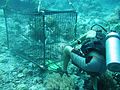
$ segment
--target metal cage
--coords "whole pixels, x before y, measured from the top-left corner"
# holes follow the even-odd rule
[[[75,38],[76,34],[76,30],[77,14],[76,12],[72,10],[64,11],[59,11],[41,10],[40,12],[25,14],[26,13],[21,13],[17,11],[6,9],[4,9],[5,21],[6,25],[7,39],[8,48],[13,52],[18,55],[33,62],[38,65],[44,65],[48,64],[47,60],[51,60],[52,62],[56,62],[61,61],[61,46],[63,43],[67,43]]]

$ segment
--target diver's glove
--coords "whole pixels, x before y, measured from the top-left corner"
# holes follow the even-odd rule
[[[70,46],[74,46],[78,44],[80,44],[88,38],[95,38],[96,36],[96,31],[92,30],[91,30],[86,33],[82,35],[80,35],[80,36],[77,40],[70,42]]]

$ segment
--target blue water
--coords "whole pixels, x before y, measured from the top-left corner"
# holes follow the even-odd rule
[[[120,5],[120,0],[98,0],[101,5],[106,8],[111,9],[115,8],[115,7]]]
[[[120,29],[120,23],[119,25],[120,17],[120,0],[0,0],[0,8],[5,8],[7,8],[8,12],[6,16],[8,21],[6,21],[8,25],[9,37],[9,41],[11,46],[10,48],[14,50],[19,50],[22,52],[18,52],[19,56],[22,55],[20,56],[27,59],[31,58],[31,61],[37,60],[41,62],[34,65],[29,61],[25,61],[21,58],[14,57],[14,55],[11,56],[11,53],[8,52],[8,53],[1,51],[0,64],[0,90],[45,90],[47,89],[31,89],[37,87],[37,85],[43,85],[44,80],[42,82],[43,77],[39,76],[44,73],[35,67],[40,65],[43,58],[44,50],[47,49],[45,53],[46,57],[50,59],[50,60],[54,62],[61,59],[61,47],[63,47],[68,44],[68,40],[72,38],[73,41],[74,37],[74,33],[73,30],[77,24],[77,35],[79,36],[83,33],[91,29],[89,27],[93,25],[94,23],[98,23],[102,25],[107,29],[108,28],[106,24],[107,24],[104,20],[111,23],[112,28],[117,27],[114,29]],[[40,10],[62,11],[71,10],[75,10],[78,14],[77,18],[78,22],[76,25],[76,15],[75,13],[74,15],[68,14],[54,14],[54,15],[50,13],[46,15],[45,16],[45,24],[43,27],[43,18],[40,17],[42,17],[44,13],[41,14],[37,16],[34,16],[33,13],[37,12],[38,15]],[[6,40],[4,40],[6,37],[6,31],[4,20],[4,16],[0,18],[1,22],[0,23],[0,31],[5,33],[0,33],[0,39],[3,44],[0,43],[0,48],[3,48],[5,51],[7,47]],[[82,77],[76,76],[76,71],[72,66],[69,68],[73,75],[74,81],[78,83],[79,88],[83,86],[80,84],[85,82]],[[1,9],[0,14],[0,16],[4,15],[3,10]],[[118,76],[116,81],[120,83],[119,76]],[[43,32],[43,28],[47,28],[44,31],[46,31],[44,34]],[[51,90],[60,90],[59,89],[54,89],[48,89]],[[31,57],[27,57],[27,54],[31,56]],[[112,80],[113,79],[108,76],[109,79]],[[45,44],[47,44],[45,49],[44,43]],[[114,90],[116,89],[107,89],[110,90]],[[96,30],[99,27],[95,27]],[[5,34],[3,37],[1,34]],[[78,75],[81,75],[80,71]],[[83,76],[87,78],[87,76],[83,75]],[[27,89],[24,89],[24,87],[27,87]],[[108,77],[102,79],[104,80]],[[120,90],[119,88],[115,90]],[[12,12],[10,14],[9,11],[10,11]],[[54,76],[52,79],[53,79],[54,82]],[[70,90],[74,90],[75,89],[70,89]],[[101,19],[99,22],[99,18]],[[51,45],[49,48],[49,44]],[[62,90],[66,90],[68,89],[64,89]],[[84,89],[80,89],[78,90],[82,90]],[[54,83],[51,84],[54,85]],[[30,25],[31,27],[28,26]],[[3,82],[2,80],[3,77]]]
[[[87,9],[88,7],[92,7],[94,8],[90,8],[94,10],[95,8],[96,10],[95,6],[96,7],[100,5],[103,7],[101,8],[108,9],[108,11],[109,11],[115,8],[120,5],[120,0],[32,0],[34,1],[30,0],[10,0],[7,2],[7,6],[11,8],[13,8],[17,10],[24,10],[24,9],[33,11],[37,10],[39,3],[39,1],[41,5],[40,6],[41,9],[61,10],[72,9],[76,9],[78,11],[82,11],[79,9],[83,9],[84,7],[84,11],[86,9],[89,11],[89,9]],[[1,1],[0,0],[0,5],[2,6],[1,4],[5,4],[5,0]],[[72,5],[69,5],[69,3],[72,3]],[[95,7],[93,7],[94,5]]]

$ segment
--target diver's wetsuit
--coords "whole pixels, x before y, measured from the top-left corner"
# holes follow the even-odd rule
[[[88,72],[95,72],[102,73],[106,71],[105,55],[105,47],[104,43],[105,45],[105,39],[104,41],[105,37],[105,36],[106,35],[102,34],[103,33],[98,31],[96,32],[96,36],[93,40],[93,38],[91,39],[87,39],[83,42],[81,47],[80,50],[73,49],[71,53],[71,57],[73,64],[74,64],[79,67]]]

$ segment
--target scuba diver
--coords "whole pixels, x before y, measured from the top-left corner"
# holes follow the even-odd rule
[[[101,32],[103,31],[95,31],[91,30],[89,31],[76,40],[71,43],[70,44],[69,46],[65,46],[63,53],[63,57],[62,57],[64,61],[63,69],[66,73],[67,69],[67,67],[70,60],[71,59],[73,64],[74,64],[78,67],[79,67],[88,72],[99,73],[104,73],[106,70],[106,65],[105,61],[106,63],[105,56],[105,35]],[[81,45],[79,49],[78,47],[80,46],[77,47],[77,45]]]
[[[120,38],[119,34],[114,31],[111,31],[108,33],[101,25],[95,24],[105,30],[100,30],[100,29],[95,31],[91,29],[91,30],[84,34],[76,40],[71,42],[70,43],[69,45],[64,47],[62,59],[63,59],[63,72],[67,74],[67,69],[69,61],[71,60],[72,63],[76,66],[89,74],[90,74],[93,85],[92,87],[94,90],[98,90],[97,87],[97,77],[106,72],[107,69],[114,72],[120,72],[120,59],[119,61],[120,55],[120,50],[116,50],[120,48]],[[106,31],[107,32],[107,36],[106,33],[103,31]],[[94,24],[92,28],[95,26]]]
[[[69,46],[65,46],[64,50],[63,51],[63,56],[62,58],[64,62],[63,65],[63,70],[66,74],[67,72],[67,70],[68,64],[71,58],[72,63],[79,68],[85,71],[90,74],[92,78],[91,77],[93,84],[93,86],[94,90],[98,90],[94,88],[98,87],[97,86],[97,80],[96,76],[98,76],[100,74],[104,73],[106,71],[106,67],[105,52],[105,34],[103,34],[101,30],[95,31],[91,30],[89,31],[81,36],[81,37],[76,40],[72,42],[71,41]]]

